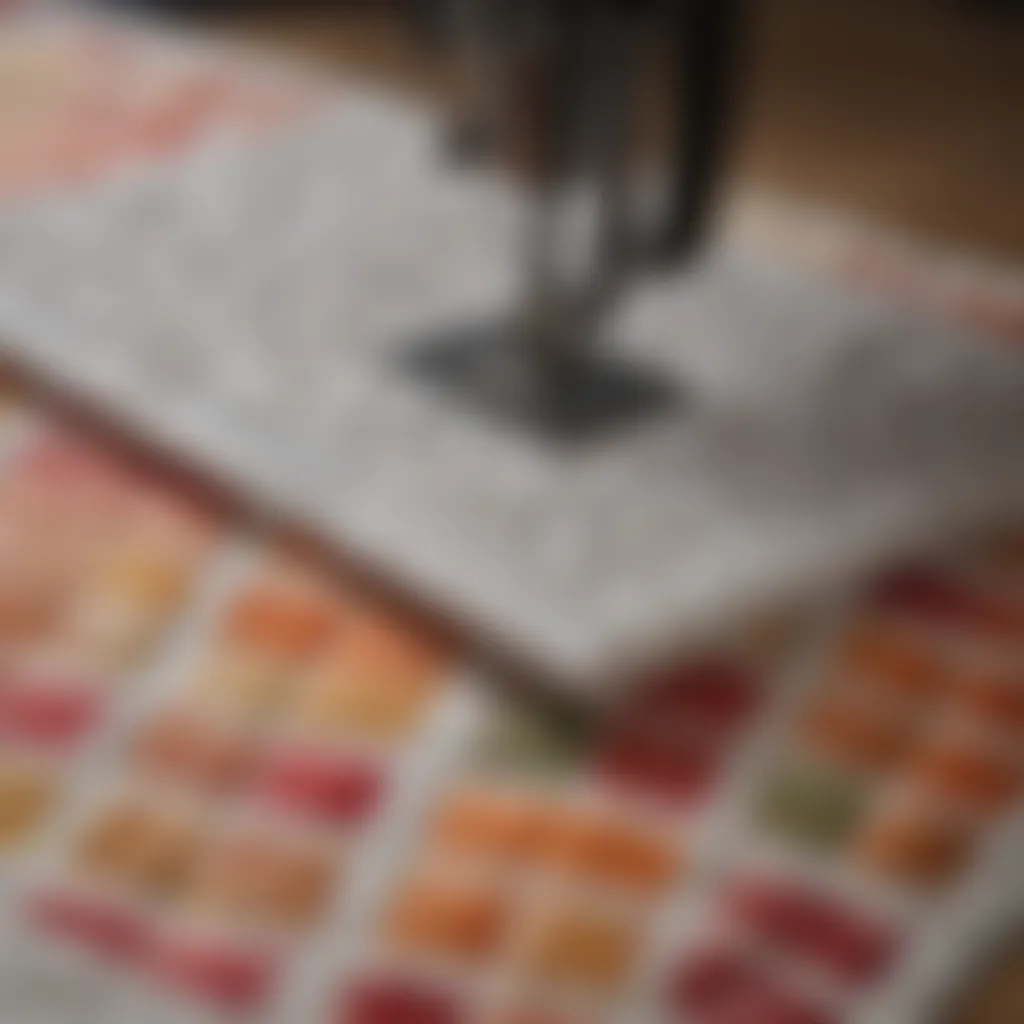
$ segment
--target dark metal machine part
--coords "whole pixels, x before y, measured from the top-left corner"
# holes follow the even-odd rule
[[[406,361],[416,374],[458,401],[556,445],[585,443],[618,427],[678,407],[683,397],[679,384],[652,371],[599,354],[603,322],[621,292],[638,273],[686,261],[697,251],[709,223],[728,117],[739,0],[462,0],[460,33],[471,73],[475,105],[454,135],[463,154],[479,155],[485,148],[501,162],[511,162],[533,201],[525,244],[523,295],[518,308],[495,322],[435,331],[412,347]],[[644,227],[637,147],[638,84],[652,43],[667,47],[673,80],[669,100],[676,138],[655,230]]]

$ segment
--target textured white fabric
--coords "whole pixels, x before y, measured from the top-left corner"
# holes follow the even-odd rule
[[[395,371],[396,354],[425,332],[503,312],[516,294],[517,200],[497,184],[443,168],[429,119],[386,100],[352,94],[269,143],[212,145],[182,164],[103,187],[91,194],[12,211],[0,218],[0,325],[23,358],[88,390],[130,420],[305,518],[418,593],[585,688],[609,685],[623,667],[755,609],[956,527],[1024,504],[1024,359],[998,346],[968,343],[953,330],[726,248],[715,250],[691,275],[654,281],[631,298],[611,333],[627,354],[678,378],[691,397],[680,411],[577,454],[554,454],[453,408]]]

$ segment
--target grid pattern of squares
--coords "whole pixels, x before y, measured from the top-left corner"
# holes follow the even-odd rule
[[[906,568],[877,581],[845,614],[772,748],[765,773],[754,788],[747,848],[708,899],[708,910],[673,962],[664,1000],[682,1020],[709,1021],[757,1020],[760,1024],[831,1024],[855,1019],[870,995],[891,978],[902,954],[934,928],[962,882],[1019,819],[1024,783],[1024,592],[1020,584],[1020,541],[1010,539],[957,564]]]
[[[446,781],[411,808],[413,852],[387,878],[378,912],[343,974],[328,978],[327,1017],[342,1024],[415,1021],[558,1022],[621,1020],[657,1004],[652,1019],[701,1024],[827,1024],[855,1020],[864,1000],[884,986],[1002,827],[1019,818],[1024,723],[1022,546],[1013,536],[955,563],[890,573],[843,611],[803,681],[791,666],[807,655],[806,628],[773,630],[653,678],[604,720],[586,720],[511,697],[486,702]],[[183,670],[164,681],[142,678],[142,712],[112,738],[107,725],[180,613],[225,526],[208,508],[155,471],[44,421],[14,443],[0,475],[0,521],[5,571],[0,719],[1,824],[10,850],[39,833],[60,789],[79,772],[88,749],[114,743],[99,780],[66,806],[46,870],[30,884],[21,911],[38,934],[85,949],[117,969],[219,1010],[267,1012],[290,969],[342,929],[358,854],[388,854],[382,818],[400,772],[420,772],[439,709],[464,689],[450,684],[456,656],[437,633],[343,579],[262,546],[190,646]],[[679,915],[688,921],[683,942],[672,937]]]
[[[74,771],[75,759],[96,742],[136,667],[142,664],[182,607],[219,529],[205,510],[152,472],[51,427],[16,447],[0,478],[0,847],[8,857],[24,849],[41,833]]]
[[[280,975],[343,903],[352,861],[367,828],[378,818],[391,788],[398,758],[428,727],[452,666],[452,651],[433,634],[365,595],[289,561],[274,559],[238,588],[210,628],[191,670],[168,686],[127,737],[105,791],[81,810],[53,875],[32,891],[26,912],[44,931],[86,946],[206,1004],[237,1010],[265,1006],[279,988]]]
[[[488,709],[463,760],[428,812],[422,839],[385,902],[362,964],[337,988],[332,1015],[339,1024],[381,1024],[392,1021],[621,1021],[641,980],[665,900],[692,885],[707,843],[705,825],[714,804],[724,793],[738,747],[769,698],[770,671],[760,659],[737,652],[688,663],[645,686],[607,722],[588,722],[506,700]]]
[[[1021,641],[1024,636],[1024,603],[1019,596],[960,572],[914,569],[883,580],[845,628],[824,677],[796,722],[793,749],[822,768],[805,773],[786,765],[768,787],[763,812],[771,825],[827,849],[845,848],[861,867],[914,887],[941,886],[959,876],[988,829],[1018,805],[1024,785],[1024,668],[1021,661]],[[817,793],[803,793],[801,778],[836,794],[824,802],[839,810],[820,818],[814,814]]]

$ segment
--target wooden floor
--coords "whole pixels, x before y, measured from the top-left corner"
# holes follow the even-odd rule
[[[836,201],[936,239],[950,241],[1012,259],[1024,268],[1024,21],[1009,31],[1005,25],[967,17],[940,0],[765,0],[761,17],[743,146],[743,167],[750,175],[786,191]]]
[[[1024,18],[1006,22],[963,13],[952,0],[762,0],[754,4],[748,44],[749,64],[735,166],[740,177],[785,194],[830,202],[910,230],[920,237],[979,251],[1024,266]],[[354,13],[299,17],[292,13],[248,21],[246,30],[266,41],[402,88],[444,96],[453,80],[448,69],[380,12],[382,4],[362,4]]]

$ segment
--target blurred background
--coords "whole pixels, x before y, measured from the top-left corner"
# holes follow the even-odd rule
[[[733,141],[728,176],[743,188],[835,208],[927,243],[973,252],[1024,270],[1024,0],[752,0],[749,7],[738,130]],[[457,106],[466,87],[454,57],[455,39],[442,0],[364,0],[274,3],[239,0],[109,0],[97,6],[185,19],[217,36],[257,43],[272,52],[313,61],[319,68],[426,99],[440,107]],[[950,1024],[1024,1024],[1024,942],[1009,943],[991,972],[950,1009]],[[657,118],[652,116],[652,144],[659,145]]]

